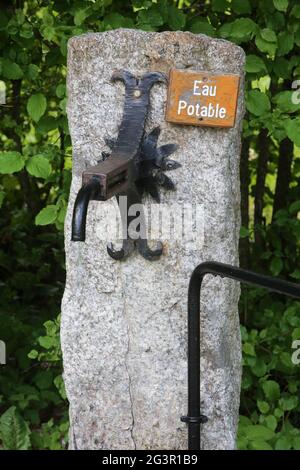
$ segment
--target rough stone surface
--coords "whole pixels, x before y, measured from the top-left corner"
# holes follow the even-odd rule
[[[244,53],[239,47],[228,42],[186,32],[172,32],[154,33],[123,29],[102,33],[88,34],[72,38],[68,47],[68,116],[73,146],[73,177],[66,223],[65,240],[67,271],[66,289],[63,297],[61,334],[64,364],[64,377],[70,405],[70,449],[187,449],[187,428],[179,419],[187,410],[187,297],[188,281],[194,267],[201,262],[211,260],[237,264],[240,219],[239,164],[241,121],[244,113],[243,94]],[[138,75],[150,70],[168,72],[171,67],[242,75],[236,124],[234,129],[222,129],[176,125],[165,122],[164,117],[167,90],[164,84],[153,86],[151,110],[147,122],[147,131],[159,124],[162,128],[160,143],[177,142],[181,148],[173,155],[183,166],[171,175],[177,186],[177,192],[163,192],[162,201],[166,205],[188,203],[203,205],[204,211],[203,246],[193,247],[179,240],[169,240],[165,245],[165,255],[158,261],[150,262],[135,253],[125,262],[114,261],[107,255],[106,242],[99,237],[99,227],[105,224],[105,215],[114,210],[114,202],[91,202],[88,214],[86,243],[70,243],[70,228],[74,199],[81,185],[81,174],[88,164],[96,164],[106,146],[103,138],[116,136],[122,115],[124,92],[123,84],[112,84],[109,80],[114,69],[126,69]],[[240,287],[233,281],[207,276],[204,283],[201,305],[201,410],[210,420],[201,430],[201,444],[204,449],[234,449],[239,402],[241,361],[239,326],[237,307]]]

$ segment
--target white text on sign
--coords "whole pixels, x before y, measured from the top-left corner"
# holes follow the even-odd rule
[[[170,73],[170,80],[166,113],[166,120],[170,122],[200,126],[230,127],[234,127],[239,83],[239,75],[219,75],[206,72],[199,72],[173,69]]]
[[[209,105],[201,105],[201,100],[195,104],[188,104],[188,102],[184,100],[179,100],[178,107],[178,115],[180,115],[183,110],[186,110],[188,116],[204,117],[225,119],[226,115],[226,108],[220,106],[218,102],[214,107],[213,103],[209,103]],[[203,85],[201,80],[194,80],[193,93],[196,96],[206,96],[217,97],[217,86],[213,86]]]

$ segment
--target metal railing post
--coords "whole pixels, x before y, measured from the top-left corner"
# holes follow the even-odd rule
[[[182,421],[188,423],[188,450],[200,450],[200,424],[208,421],[208,418],[200,413],[200,298],[202,282],[205,275],[210,274],[233,279],[245,283],[262,287],[275,292],[300,299],[300,284],[293,283],[272,277],[259,274],[254,272],[230,265],[212,261],[199,264],[194,270],[190,279],[188,294],[188,415],[180,417]]]

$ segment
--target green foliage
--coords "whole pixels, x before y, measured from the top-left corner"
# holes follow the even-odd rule
[[[3,413],[0,419],[0,435],[4,449],[11,450],[28,450],[30,446],[29,430],[27,424],[17,410],[15,406],[11,406],[5,413]]]
[[[42,93],[38,93],[33,95],[29,98],[27,105],[27,110],[30,117],[36,122],[43,116],[46,110],[47,106],[47,102],[45,97]]]
[[[37,156],[30,157],[26,163],[26,168],[28,172],[30,175],[41,178],[46,179],[50,176],[51,172],[51,165],[48,160],[47,158],[42,155],[35,155]]]
[[[65,448],[67,444],[68,422],[66,404],[66,397],[61,368],[61,356],[59,336],[59,318],[55,320],[49,320],[44,323],[44,331],[31,328],[33,335],[27,346],[23,346],[21,350],[17,350],[18,358],[18,367],[21,374],[19,378],[15,370],[10,372],[7,377],[1,378],[0,385],[3,393],[2,402],[9,402],[13,404],[0,416],[0,440],[4,449],[45,449],[56,450]],[[35,349],[29,350],[30,343]],[[23,374],[25,379],[21,380]]]
[[[273,0],[274,5],[277,10],[281,11],[286,12],[286,11],[288,7],[288,0]]]
[[[297,119],[287,119],[284,124],[285,126],[285,130],[288,138],[296,145],[300,147],[300,132],[299,134],[300,118],[295,118]]]
[[[246,72],[251,73],[267,72],[266,66],[263,60],[259,57],[255,55],[251,54],[249,54],[246,59]]]
[[[11,79],[15,80],[20,79],[23,77],[23,72],[20,66],[17,64],[6,58],[3,58],[1,62],[3,79],[4,78]]]
[[[248,417],[241,415],[238,438],[238,444],[240,449],[257,449],[261,450],[274,449],[299,449],[300,433],[298,417],[300,411],[298,392],[300,384],[300,379],[296,369],[300,366],[292,363],[291,356],[291,339],[299,335],[300,315],[300,303],[292,302],[287,306],[278,299],[271,300],[269,295],[260,294],[260,298],[258,310],[254,320],[257,324],[257,328],[249,330],[242,326],[243,352],[243,361],[244,371],[242,385],[242,408],[250,410]],[[257,302],[259,290],[252,298]],[[262,315],[260,319],[257,314]]]
[[[14,152],[1,152],[0,155],[0,173],[9,174],[20,171],[24,166],[24,159],[20,153],[18,152],[12,151]]]
[[[270,112],[271,107],[269,99],[267,95],[258,90],[252,90],[248,92],[247,105],[247,110],[256,116],[261,116],[267,114],[269,110]]]
[[[0,387],[0,436],[2,448],[31,449],[59,449],[67,447],[67,406],[61,373],[58,314],[64,283],[63,241],[62,233],[71,177],[71,144],[66,116],[66,66],[67,42],[70,37],[90,31],[104,31],[121,27],[157,31],[182,29],[232,41],[242,47],[246,54],[246,118],[244,124],[244,136],[251,149],[249,162],[250,222],[241,228],[241,240],[249,243],[249,267],[277,276],[299,280],[300,193],[299,186],[300,129],[299,104],[292,101],[292,82],[300,78],[300,8],[298,0],[207,0],[201,3],[191,0],[98,0],[92,1],[58,0],[18,2],[0,2],[0,79],[6,83],[7,104],[0,106],[1,135],[0,156],[0,202],[1,212],[0,241],[1,303],[0,309],[1,339],[7,343],[8,365],[1,366]],[[299,369],[291,361],[291,341],[300,338],[299,304],[255,289],[243,292],[240,306],[243,346],[243,383],[239,432],[239,447],[243,449],[300,449]],[[293,158],[284,205],[275,211],[275,191],[282,145],[287,142],[294,143]],[[260,153],[269,152],[263,196],[259,203],[264,208],[260,223],[253,219],[253,205],[257,203],[257,175],[261,174]],[[269,145],[260,150],[260,137],[264,131]],[[247,192],[247,184],[242,181],[242,191]]]
[[[47,225],[52,223],[56,220],[57,216],[57,206],[55,205],[48,205],[39,212],[36,217],[35,220],[36,225]]]

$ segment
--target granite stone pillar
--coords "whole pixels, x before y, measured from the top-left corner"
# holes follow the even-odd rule
[[[213,260],[237,265],[240,216],[239,162],[241,139],[241,125],[244,111],[243,92],[244,53],[241,48],[229,42],[187,32],[146,32],[135,30],[121,29],[102,33],[91,33],[72,38],[68,45],[68,117],[73,147],[73,176],[65,228],[67,279],[62,305],[61,335],[64,365],[64,376],[70,407],[70,449],[187,449],[187,427],[179,419],[187,410],[187,294],[189,278],[195,266],[201,262]],[[162,202],[166,206],[192,204],[203,209],[198,243],[191,243],[187,234],[181,239],[164,239],[164,253],[160,260],[149,262],[135,252],[125,261],[116,261],[108,256],[101,230],[115,214],[115,201],[91,202],[88,210],[86,242],[76,243],[70,241],[71,219],[75,197],[81,185],[81,174],[86,167],[101,160],[101,152],[106,150],[105,137],[116,137],[123,112],[124,88],[121,83],[111,83],[110,78],[115,69],[126,69],[137,75],[149,71],[169,72],[171,68],[219,73],[232,73],[241,76],[235,126],[231,128],[197,127],[167,123],[164,117],[168,86],[160,83],[153,86],[151,93],[151,105],[146,125],[146,132],[161,125],[160,144],[177,143],[179,148],[172,157],[181,163],[182,167],[171,174],[177,191],[162,191]],[[233,281],[206,275],[201,304],[201,412],[209,417],[209,422],[201,427],[201,444],[204,449],[231,449],[235,447],[240,391],[241,353],[238,312],[239,285]],[[153,203],[147,196],[144,207]]]

